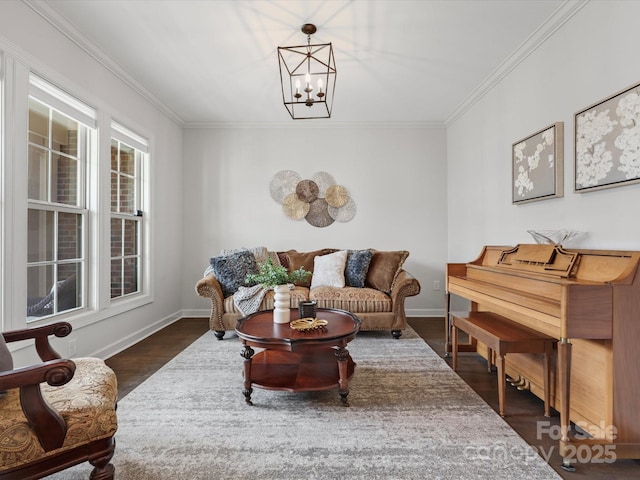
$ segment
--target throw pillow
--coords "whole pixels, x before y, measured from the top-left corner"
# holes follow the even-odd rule
[[[313,273],[314,269],[314,260],[316,256],[326,255],[326,254],[335,252],[335,249],[323,249],[309,252],[298,252],[295,250],[286,251],[289,263],[288,269],[290,272],[299,268],[302,267],[306,270]],[[309,287],[311,282],[312,277],[308,277],[295,285]]]
[[[10,352],[7,346],[3,335],[0,332],[0,371],[8,371],[13,370],[13,360]]]
[[[221,286],[223,294],[225,298],[236,292],[240,286],[251,286],[246,284],[245,279],[246,275],[250,273],[254,274],[258,273],[258,266],[254,254],[247,250],[243,250],[229,255],[223,256],[213,257],[210,261],[214,274]]]
[[[345,250],[315,257],[313,272],[310,289],[322,286],[328,286],[340,288],[345,287],[345,268],[348,252]]]
[[[390,294],[397,277],[405,261],[409,254],[407,251],[379,251],[372,249],[373,255],[370,263],[366,278],[365,284],[370,287]]]
[[[250,251],[254,256],[259,267],[265,263],[266,263],[268,256],[268,252],[266,247],[262,246],[256,246],[258,247],[236,249],[232,249],[226,250],[224,249],[220,251],[220,256],[226,256],[243,251]]]
[[[366,277],[373,254],[370,250],[349,250],[345,270],[345,285],[354,287],[363,288],[365,284]]]

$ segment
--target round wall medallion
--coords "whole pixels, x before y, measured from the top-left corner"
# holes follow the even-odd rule
[[[292,193],[284,199],[282,208],[286,216],[294,220],[300,220],[305,218],[310,209],[310,204],[306,202],[301,201],[298,197],[296,193]]]
[[[315,201],[318,197],[319,191],[318,185],[314,181],[310,180],[301,180],[296,186],[296,192],[300,200],[306,202],[311,202]]]
[[[330,225],[335,221],[330,215],[328,211],[328,205],[325,199],[319,198],[311,203],[309,211],[305,217],[306,221],[310,224],[317,227],[325,227]]]
[[[338,208],[330,206],[328,208],[328,212],[330,216],[334,219],[339,222],[347,222],[351,220],[355,217],[357,211],[355,202],[350,198],[345,205]]]
[[[324,198],[326,192],[329,187],[336,184],[334,177],[330,174],[326,172],[316,172],[316,173],[312,175],[311,179],[318,185],[319,189],[319,197]]]
[[[301,178],[297,172],[290,170],[283,170],[276,173],[270,183],[270,192],[273,199],[280,204],[282,204],[285,198],[296,190],[296,185],[300,182]]]
[[[349,196],[347,190],[343,187],[339,185],[332,185],[326,190],[325,198],[330,206],[335,207],[341,207],[345,205],[349,200]]]

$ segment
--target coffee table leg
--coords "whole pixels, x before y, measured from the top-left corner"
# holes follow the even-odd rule
[[[252,357],[255,352],[249,345],[245,345],[243,351],[242,349],[241,355],[244,359],[244,386],[243,393],[245,400],[247,404],[252,405],[251,396],[253,390],[251,386],[251,365]]]
[[[348,382],[348,374],[347,376],[349,353],[347,349],[342,347],[338,347],[335,354],[337,358],[338,362],[339,378],[339,392],[342,402],[345,407],[349,406],[347,399],[349,393]]]

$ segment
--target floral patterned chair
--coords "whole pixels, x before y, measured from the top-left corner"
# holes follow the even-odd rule
[[[37,479],[86,461],[94,466],[90,478],[94,480],[113,480],[115,469],[110,462],[115,450],[117,384],[114,372],[97,358],[61,359],[49,343],[49,336],[64,337],[71,332],[72,326],[64,321],[50,325],[0,334],[0,479]],[[43,363],[14,369],[11,357],[5,342],[34,339],[36,350]]]

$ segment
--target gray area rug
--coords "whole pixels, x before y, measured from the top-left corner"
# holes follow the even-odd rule
[[[361,332],[348,348],[358,367],[350,384],[349,407],[342,407],[337,390],[298,394],[254,388],[253,406],[246,405],[242,392],[242,373],[241,342],[234,337],[219,341],[209,331],[123,399],[118,406],[119,429],[116,435],[117,446],[114,461],[117,480],[312,479],[556,479],[560,478],[522,438],[501,418],[409,327],[400,340],[393,340],[388,332]],[[90,466],[86,463],[50,477],[59,480],[89,479]]]

